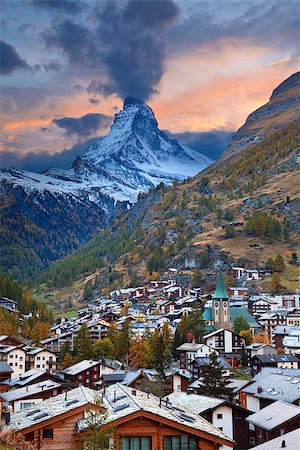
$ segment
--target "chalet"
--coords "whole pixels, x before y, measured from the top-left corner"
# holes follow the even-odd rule
[[[43,348],[28,347],[30,348],[25,348],[26,352],[26,370],[36,369],[47,370],[51,373],[54,373],[56,370],[56,355],[52,352]]]
[[[210,347],[216,350],[220,353],[241,353],[245,346],[246,341],[243,337],[235,333],[231,330],[223,329],[219,329],[203,336],[203,341]]]
[[[300,404],[300,375],[296,376],[292,375],[293,371],[292,369],[288,377],[284,368],[274,373],[268,371],[264,374],[253,379],[253,383],[242,390],[246,395],[246,407],[251,411],[257,412],[261,409],[278,400],[279,400],[299,406]]]
[[[77,444],[78,438],[88,432],[89,423],[87,419],[89,409],[94,410],[107,411],[106,423],[101,427],[114,426],[114,445],[121,450],[131,449],[140,450],[148,450],[160,448],[164,450],[172,449],[195,448],[206,450],[217,450],[221,446],[234,447],[234,441],[223,432],[185,407],[178,410],[174,409],[172,403],[141,391],[116,384],[101,391],[103,407],[95,405],[97,392],[81,386],[68,392],[68,393],[43,401],[43,408],[33,408],[29,410],[11,414],[11,421],[7,429],[12,429],[18,431],[29,441],[34,442],[39,449],[70,450]]]
[[[203,344],[199,344],[194,342],[190,343],[184,343],[175,350],[179,353],[180,369],[186,369],[190,370],[191,364],[192,362],[197,356],[202,357],[208,357],[214,350],[208,346]]]
[[[1,335],[0,338],[0,346],[22,346],[23,344],[21,341],[13,337],[5,335]]]
[[[276,349],[280,349],[284,347],[283,343],[283,339],[288,336],[289,336],[292,331],[296,330],[300,330],[300,327],[296,327],[284,325],[279,325],[274,328],[274,329],[272,333],[272,341],[274,342]]]
[[[86,387],[90,387],[94,388],[99,380],[100,381],[102,375],[112,373],[115,371],[115,368],[108,366],[104,361],[100,360],[96,361],[92,360],[84,360],[80,362],[65,369],[60,371],[60,373],[65,381],[71,384],[76,387],[82,385]]]
[[[208,357],[198,357],[193,360],[191,364],[191,368],[192,378],[195,380],[201,377],[203,367],[209,365],[210,358]],[[227,359],[222,356],[219,356],[217,360],[218,363],[221,368],[224,376],[229,376],[230,374],[231,366],[228,362]]]
[[[239,279],[244,279],[247,281],[256,281],[261,279],[259,270],[255,269],[250,269],[252,270],[241,268],[243,267],[233,267],[232,269],[234,278]]]
[[[271,440],[277,437],[282,436],[289,432],[299,428],[300,422],[300,407],[281,401],[277,401],[246,418],[246,420],[254,427],[255,433],[255,446]]]
[[[284,448],[288,449],[289,450],[298,450],[297,446],[300,441],[300,428],[273,439],[257,446],[251,448],[253,449],[250,450],[280,450]]]
[[[264,330],[267,334],[270,340],[272,340],[273,335],[275,328],[279,325],[283,325],[283,326],[287,325],[287,311],[285,310],[281,310],[277,311],[271,312],[266,313],[259,317],[259,322],[264,329]]]
[[[273,346],[269,344],[258,343],[254,343],[245,347],[245,352],[247,359],[247,365],[250,366],[250,362],[252,358],[258,355],[260,356],[263,355],[275,355],[277,354],[277,350]]]
[[[62,379],[58,376],[50,373],[50,372],[43,370],[35,369],[31,369],[18,377],[12,378],[8,381],[9,387],[14,389],[27,386],[32,384],[41,383],[45,381],[50,381],[62,383]]]
[[[157,371],[152,369],[140,369],[138,370],[134,370],[130,371],[124,370],[118,370],[113,373],[109,374],[104,374],[102,377],[100,382],[96,383],[96,387],[102,388],[103,387],[107,387],[112,385],[116,383],[120,383],[122,385],[134,388],[139,389],[143,383],[143,382],[148,381],[156,381]]]
[[[300,354],[300,326],[298,330],[293,330],[288,336],[284,337],[282,343],[283,341],[284,350],[286,354]]]
[[[185,369],[176,369],[172,374],[170,378],[171,378],[171,386],[173,391],[178,391],[187,392],[188,388],[188,385],[191,380],[192,376],[191,372]]]
[[[0,346],[0,360],[5,361],[8,363],[13,370],[13,372],[12,376],[14,377],[22,375],[26,370],[25,367],[26,352],[23,348],[10,345],[9,346],[1,345]]]
[[[282,368],[299,369],[300,364],[300,360],[294,355],[288,354],[270,354],[268,355],[257,355],[250,359],[250,365],[253,372],[257,372],[261,370],[262,367],[275,367],[279,369]]]
[[[271,298],[267,298],[256,296],[255,295],[256,299],[250,299],[249,302],[249,309],[253,315],[253,316],[258,317],[268,312],[277,308],[278,304],[275,300]]]
[[[14,300],[4,297],[0,296],[0,308],[2,308],[8,311],[9,312],[16,312],[18,308],[17,309],[17,304]]]
[[[42,383],[38,383],[15,389],[0,394],[6,403],[12,406],[14,412],[15,412],[27,409],[33,405],[41,402],[45,399],[49,398],[61,393],[65,390],[61,383],[57,383],[49,380],[47,380]]]
[[[232,296],[237,296],[248,297],[249,293],[249,289],[246,287],[229,287],[228,290],[229,295]]]
[[[299,327],[300,325],[300,310],[298,309],[294,309],[293,311],[287,314],[286,321],[287,326],[295,326]]]
[[[174,392],[166,397],[173,405],[175,405],[180,408],[188,406],[189,410],[205,419],[223,432],[236,442],[236,447],[240,450],[248,450],[249,432],[246,419],[251,413],[245,409],[243,409],[223,399],[203,396],[195,394],[189,394],[182,392]],[[228,449],[231,447],[223,446],[222,449]]]

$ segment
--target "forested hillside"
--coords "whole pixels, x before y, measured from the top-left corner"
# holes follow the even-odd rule
[[[96,291],[145,282],[151,272],[152,277],[169,266],[180,268],[188,268],[192,261],[196,269],[213,269],[220,258],[228,265],[234,261],[241,264],[264,266],[268,258],[287,251],[293,251],[297,246],[297,234],[299,230],[299,141],[298,124],[295,122],[286,126],[244,152],[216,163],[192,179],[188,179],[183,183],[174,182],[171,187],[159,186],[145,195],[140,195],[139,201],[128,213],[117,220],[112,227],[98,234],[79,250],[66,258],[53,264],[49,268],[34,279],[34,283],[46,283],[49,288],[66,286],[82,276],[95,273],[85,288]],[[254,248],[249,246],[254,239],[257,244]]]

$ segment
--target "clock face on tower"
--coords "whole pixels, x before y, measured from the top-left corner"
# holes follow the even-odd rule
[[[223,302],[223,306],[226,308],[228,305],[228,303],[227,302]]]
[[[217,302],[215,302],[215,307],[218,308],[219,307],[219,303]]]

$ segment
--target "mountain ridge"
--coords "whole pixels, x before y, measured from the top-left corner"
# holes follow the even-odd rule
[[[4,201],[0,209],[1,235],[0,267],[10,271],[16,276],[18,269],[14,266],[19,251],[27,261],[26,248],[30,255],[34,254],[34,265],[36,269],[44,267],[54,260],[62,257],[89,239],[95,231],[106,227],[117,210],[125,211],[136,201],[140,193],[145,192],[161,183],[170,184],[174,178],[181,180],[202,170],[212,162],[208,157],[181,145],[175,140],[169,139],[165,133],[160,131],[153,110],[143,102],[132,99],[125,99],[123,108],[116,116],[109,133],[87,148],[84,154],[75,160],[71,169],[59,169],[51,168],[40,174],[13,169],[0,170],[0,198],[11,197],[10,212]],[[17,245],[8,244],[3,238],[13,235]],[[66,237],[62,236],[57,217],[65,226]],[[46,243],[42,245],[40,237],[46,233],[51,234],[51,239],[46,238]],[[18,219],[21,225],[18,229]]]

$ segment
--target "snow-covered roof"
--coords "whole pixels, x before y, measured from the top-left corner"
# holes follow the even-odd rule
[[[89,369],[99,364],[100,363],[99,361],[89,360],[84,360],[67,368],[60,371],[64,374],[71,375],[75,375],[81,372]]]
[[[45,381],[38,383],[5,392],[1,394],[1,395],[5,401],[9,402],[17,400],[41,393],[47,391],[58,388],[62,385],[59,383],[57,383],[51,380],[45,380]]]
[[[300,434],[300,428],[297,429],[276,438],[254,447],[253,446],[251,450],[282,450],[283,447],[287,450],[299,450]]]
[[[174,392],[165,397],[165,399],[168,398],[171,403],[180,407],[186,407],[194,413],[198,415],[202,414],[206,410],[213,409],[223,404],[226,400],[212,397],[204,396],[196,394],[189,394],[185,392],[177,391],[179,392]]]
[[[269,431],[274,429],[294,418],[299,417],[299,425],[300,423],[300,407],[292,404],[281,401],[277,401],[257,412],[249,416],[246,420],[252,424],[256,426],[264,429]]]

